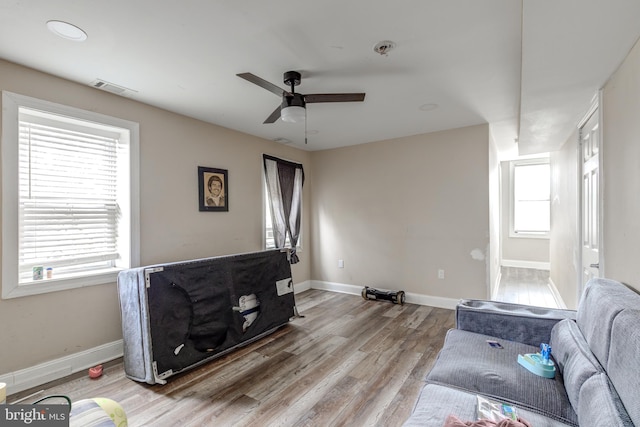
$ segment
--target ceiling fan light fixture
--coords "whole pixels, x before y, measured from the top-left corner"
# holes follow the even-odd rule
[[[281,117],[283,121],[291,123],[296,123],[304,121],[305,117],[305,108],[298,106],[289,106],[285,108],[282,108],[281,113]]]
[[[283,121],[292,123],[301,122],[306,122],[306,111],[305,107],[307,103],[348,102],[360,102],[364,101],[365,93],[345,93],[303,94],[295,92],[295,86],[300,84],[301,76],[299,72],[293,71],[284,72],[283,78],[283,82],[290,86],[290,91],[281,88],[251,73],[240,73],[236,75],[273,93],[281,98],[281,103],[267,118],[263,123],[275,123],[280,117]]]

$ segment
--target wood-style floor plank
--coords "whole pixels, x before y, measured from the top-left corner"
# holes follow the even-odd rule
[[[549,271],[525,268],[509,267],[501,267],[501,274],[500,281],[496,296],[496,300],[505,302],[546,307],[554,308],[558,308],[559,306],[549,286]]]
[[[28,402],[45,395],[65,394],[75,401],[91,397],[108,397],[121,403],[127,413],[130,426],[392,426],[401,426],[409,416],[424,382],[424,378],[433,364],[448,329],[454,327],[454,313],[450,310],[409,304],[395,305],[386,301],[365,301],[361,297],[316,290],[310,290],[296,295],[298,310],[305,317],[299,317],[269,336],[196,368],[170,378],[166,385],[150,385],[133,381],[125,377],[122,360],[107,363],[102,378],[91,380],[84,374],[77,374],[35,389],[9,396],[8,401],[12,403],[39,390]]]

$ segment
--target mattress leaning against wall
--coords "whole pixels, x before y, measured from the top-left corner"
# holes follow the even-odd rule
[[[117,278],[123,329],[125,375],[131,379],[152,384],[165,384],[168,377],[216,358],[271,333],[288,322],[294,316],[295,308],[291,270],[286,252],[278,250],[265,251],[154,265],[122,271]]]

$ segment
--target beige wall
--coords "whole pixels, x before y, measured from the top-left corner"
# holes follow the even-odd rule
[[[310,153],[188,118],[38,72],[0,60],[0,89],[118,117],[140,123],[140,155],[141,265],[260,250],[262,246],[262,215],[263,209],[262,152],[304,163],[308,183],[311,177]],[[116,283],[0,301],[0,375],[117,340],[122,337]],[[198,212],[197,166],[219,167],[229,170],[230,211],[225,213]],[[310,254],[302,252],[300,263],[293,268],[294,282],[299,283],[310,279]],[[305,204],[303,212],[304,235],[309,236],[309,206]],[[303,200],[310,200],[310,191],[306,185]]]
[[[633,49],[620,67],[605,86],[603,92],[603,162],[601,166],[601,174],[604,186],[603,218],[604,236],[603,248],[604,254],[604,270],[606,277],[621,281],[640,291],[640,44],[636,43]]]
[[[578,300],[578,278],[581,270],[580,265],[579,205],[580,183],[578,179],[578,133],[577,129],[558,152],[552,152],[550,157],[551,175],[551,207],[550,260],[550,277],[561,296],[567,308],[576,309]]]
[[[487,266],[484,259],[475,260],[470,253],[475,250],[485,257],[489,242],[489,137],[488,124],[313,153],[312,211],[312,279],[327,282],[392,289],[432,296],[455,298],[487,298]],[[437,279],[437,269],[445,269],[445,280]],[[338,268],[338,259],[344,259],[344,268]]]
[[[502,222],[501,226],[502,236],[501,242],[502,260],[531,262],[540,263],[549,263],[549,239],[541,238],[510,237],[510,197],[511,193],[510,186],[510,161],[502,161],[501,166],[502,191],[501,194],[501,216]]]

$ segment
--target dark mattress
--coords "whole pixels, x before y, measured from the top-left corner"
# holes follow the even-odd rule
[[[294,298],[291,271],[286,252],[272,250],[225,256],[137,268],[121,272],[118,281],[123,326],[125,374],[132,379],[152,383],[164,383],[169,376],[201,364],[274,331],[288,322],[294,314]]]

